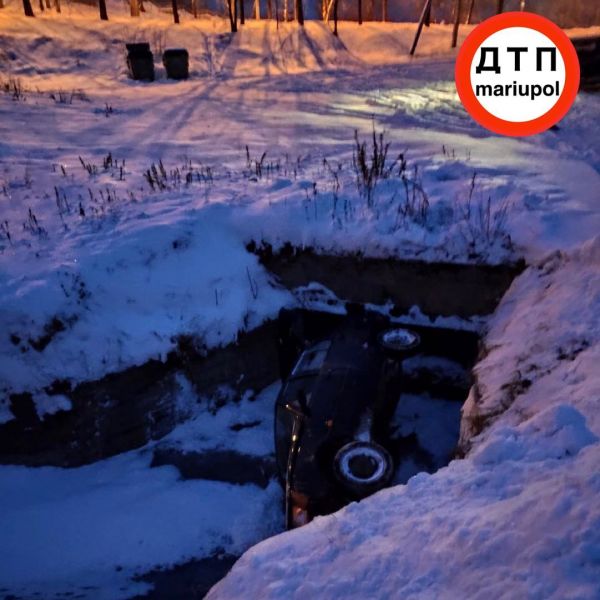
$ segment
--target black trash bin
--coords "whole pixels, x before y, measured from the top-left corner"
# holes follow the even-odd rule
[[[167,49],[163,55],[163,62],[166,72],[168,78],[177,80],[186,79],[189,77],[189,57],[187,49]]]
[[[127,61],[130,77],[135,80],[140,80],[153,81],[155,77],[153,56],[150,47],[149,43],[131,43],[126,45],[127,51]]]

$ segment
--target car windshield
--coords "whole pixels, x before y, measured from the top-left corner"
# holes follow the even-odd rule
[[[324,362],[331,345],[331,341],[324,341],[303,352],[293,370],[291,376],[295,377],[310,373],[318,372],[321,368]]]

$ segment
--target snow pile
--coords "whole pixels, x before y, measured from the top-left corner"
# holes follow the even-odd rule
[[[597,468],[600,457],[600,418],[597,412],[600,388],[597,366],[600,356],[600,237],[568,256],[556,255],[518,278],[501,304],[486,338],[488,353],[477,368],[479,394],[477,404],[486,428],[473,440],[470,454],[432,475],[419,474],[405,485],[385,490],[360,503],[355,503],[329,517],[319,518],[306,527],[267,540],[246,553],[224,580],[211,589],[210,600],[244,596],[266,598],[318,598],[467,597],[596,598],[600,564],[600,479]]]
[[[154,204],[128,218],[122,216],[118,221],[84,224],[66,236],[57,256],[51,246],[44,258],[30,254],[20,263],[5,262],[0,275],[0,297],[3,325],[7,334],[0,341],[0,392],[41,389],[57,378],[75,381],[90,380],[151,358],[163,358],[176,343],[176,335],[193,332],[201,345],[212,347],[231,342],[239,330],[255,327],[289,301],[289,294],[272,286],[267,275],[259,266],[256,258],[248,253],[231,229],[220,224],[222,211],[217,207],[204,211],[200,218],[184,205],[170,212],[165,204]]]

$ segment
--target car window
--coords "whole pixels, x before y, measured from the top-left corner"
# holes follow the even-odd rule
[[[331,345],[331,341],[326,341],[318,344],[303,352],[295,366],[292,372],[292,377],[301,375],[312,372],[317,372],[321,369]]]

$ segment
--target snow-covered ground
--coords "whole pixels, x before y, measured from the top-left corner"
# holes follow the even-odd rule
[[[472,435],[483,426],[485,430],[470,441],[473,446],[465,459],[454,461],[433,475],[422,473],[409,480],[407,485],[394,487],[294,531],[266,540],[246,553],[223,581],[210,590],[209,599],[260,598],[491,598],[598,598],[600,575],[600,416],[600,380],[597,367],[600,356],[600,236],[569,255],[555,256],[538,267],[532,267],[516,280],[492,320],[486,341],[488,354],[477,366],[478,394],[465,408]]]
[[[80,382],[167,354],[179,333],[193,334],[209,346],[224,344],[296,300],[276,285],[244,245],[251,239],[316,246],[326,251],[359,250],[366,255],[497,263],[523,256],[533,265],[558,248],[566,253],[528,270],[516,281],[491,324],[485,356],[477,369],[479,392],[470,398],[465,442],[481,425],[488,425],[465,458],[431,476],[423,475],[299,531],[266,541],[244,557],[228,579],[213,591],[214,597],[346,596],[365,597],[597,597],[600,518],[598,511],[598,381],[599,245],[588,241],[600,232],[600,139],[597,135],[600,95],[582,93],[558,129],[527,139],[508,139],[489,134],[469,119],[455,93],[449,27],[436,26],[425,32],[417,59],[406,57],[415,25],[341,23],[338,41],[319,22],[308,22],[304,31],[291,24],[249,23],[233,38],[223,18],[185,19],[178,28],[151,6],[139,23],[129,19],[127,5],[109,1],[110,22],[101,24],[94,8],[65,3],[62,14],[22,18],[20,2],[9,0],[0,12],[0,89],[0,158],[0,420],[12,419],[7,400],[13,392],[32,391],[42,412],[48,409],[44,388],[57,378]],[[265,503],[277,504],[279,490],[196,481],[179,482],[172,467],[148,470],[149,454],[138,451],[75,470],[1,467],[0,589],[57,591],[108,582],[101,590],[83,591],[89,596],[134,593],[127,578],[140,568],[173,563],[223,547],[237,553],[273,531],[269,520],[259,524]],[[192,79],[182,82],[168,81],[158,59],[156,83],[135,83],[126,77],[123,42],[149,40],[153,49],[185,46],[190,52]],[[373,130],[384,131],[392,170],[369,197],[357,183],[352,164],[355,131],[368,142]],[[195,439],[193,425],[172,435],[184,446],[210,447],[212,428],[202,419]],[[222,506],[245,505],[240,519],[252,525],[241,534],[219,511]],[[239,431],[241,451],[261,454],[250,429]],[[217,412],[217,428],[235,417]]]
[[[24,95],[0,94],[0,301],[6,335],[0,339],[0,400],[5,420],[9,393],[41,390],[57,378],[81,381],[167,354],[179,333],[194,333],[208,345],[229,342],[240,329],[254,326],[291,300],[284,291],[272,287],[256,259],[245,252],[244,243],[252,239],[314,245],[329,250],[359,250],[368,255],[412,256],[433,260],[498,262],[519,256],[538,257],[551,248],[573,246],[600,229],[597,202],[600,159],[597,139],[586,134],[600,109],[599,97],[583,93],[559,130],[521,141],[488,135],[468,118],[454,91],[448,27],[437,26],[425,33],[419,58],[409,62],[405,51],[415,30],[413,25],[342,24],[339,42],[318,22],[309,22],[304,33],[295,26],[251,22],[231,39],[223,19],[186,20],[179,28],[169,23],[168,16],[151,9],[137,27],[126,14],[127,6],[111,3],[109,23],[98,22],[94,9],[72,4],[61,17],[48,13],[33,20],[20,16],[20,4],[13,0],[0,13],[3,80],[18,79]],[[167,81],[160,65],[156,83],[137,83],[127,79],[123,41],[147,39],[154,49],[180,45],[190,49],[192,78],[184,82]],[[373,192],[372,203],[357,187],[352,163],[354,129],[368,142],[373,129],[386,132],[389,166],[402,153],[408,163],[401,176],[399,162]]]
[[[150,585],[131,579],[158,567],[165,568],[194,559],[211,557],[216,553],[239,555],[250,546],[282,529],[283,517],[282,490],[275,480],[265,489],[253,484],[242,485],[197,479],[183,480],[175,467],[167,466],[150,468],[155,442],[143,448],[77,469],[46,467],[34,469],[21,466],[1,466],[0,472],[0,595],[12,594],[29,599],[36,593],[44,598],[70,595],[111,600],[142,593],[150,589]],[[184,386],[180,403],[194,405],[191,419],[174,430],[163,442],[189,450],[211,450],[225,447],[259,456],[270,456],[273,452],[273,405],[279,386],[274,384],[251,401],[247,399],[215,409],[206,398],[199,405]],[[240,422],[259,421],[254,429],[232,430],[229,426]]]

